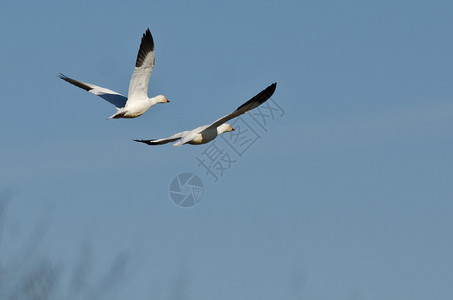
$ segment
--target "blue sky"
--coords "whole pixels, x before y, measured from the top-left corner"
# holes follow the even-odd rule
[[[249,1],[125,1],[119,4],[108,1],[49,2],[51,1],[1,1],[0,6],[0,83],[2,94],[0,189],[10,193],[0,244],[0,261],[3,266],[21,266],[12,278],[24,274],[44,258],[58,273],[59,281],[53,295],[56,299],[251,299],[453,299],[453,271],[452,136],[453,116],[453,26],[451,1]],[[153,148],[131,141],[135,138],[159,138],[211,122],[228,113],[276,80],[278,86],[273,98],[286,112],[270,122],[259,138],[216,183],[198,167],[196,159],[209,145],[177,147],[167,145]],[[156,49],[156,66],[151,76],[149,95],[165,94],[172,103],[157,105],[139,118],[131,120],[104,120],[116,110],[107,102],[58,79],[58,72],[126,94],[141,36],[147,27],[152,31]],[[182,172],[193,172],[201,178],[206,188],[200,204],[183,210],[172,203],[168,191],[171,180]],[[69,287],[80,257],[89,257],[84,289],[77,294]]]

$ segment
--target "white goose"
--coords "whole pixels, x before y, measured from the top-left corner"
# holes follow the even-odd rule
[[[130,81],[128,93],[128,98],[114,91],[88,83],[82,82],[68,77],[60,73],[58,77],[74,85],[100,97],[116,106],[117,112],[108,118],[135,118],[145,113],[149,108],[158,103],[163,103],[170,102],[165,96],[160,95],[150,98],[148,96],[148,88],[150,75],[155,64],[154,43],[152,36],[148,28],[142,37],[139,51],[137,56],[135,68]]]
[[[167,138],[144,140],[135,140],[133,141],[145,143],[149,145],[159,145],[180,140],[173,146],[180,146],[184,144],[189,144],[196,145],[208,143],[214,139],[219,135],[225,132],[233,131],[234,129],[230,124],[226,123],[227,121],[245,113],[257,107],[269,99],[275,91],[277,83],[273,83],[248,101],[241,105],[236,110],[208,125],[201,126],[190,131],[184,131],[173,135]]]

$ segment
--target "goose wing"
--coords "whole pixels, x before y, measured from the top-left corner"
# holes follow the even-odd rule
[[[176,141],[184,137],[185,135],[188,131],[184,131],[184,132],[177,133],[171,136],[166,138],[156,139],[150,139],[146,140],[140,139],[142,140],[134,139],[134,141],[139,142],[141,142],[150,145],[160,145]]]
[[[153,38],[149,29],[147,29],[143,36],[141,40],[140,48],[137,55],[136,64],[130,82],[128,93],[128,104],[135,101],[135,99],[143,99],[144,97],[148,98],[148,88],[150,76],[152,71],[155,64],[154,45]]]
[[[219,119],[207,126],[205,130],[208,130],[212,128],[216,128],[222,124],[251,110],[259,106],[268,100],[272,96],[275,91],[277,83],[273,83],[265,89],[246,102],[240,106],[233,112]]]
[[[60,73],[59,77],[63,80],[89,92],[100,97],[114,105],[118,108],[121,108],[125,106],[128,98],[116,92],[109,89],[97,86],[93,84],[87,83],[70,78]]]

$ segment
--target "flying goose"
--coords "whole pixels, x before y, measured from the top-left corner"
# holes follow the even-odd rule
[[[131,78],[127,97],[109,89],[97,86],[93,84],[87,83],[70,78],[60,73],[58,77],[74,85],[100,97],[116,106],[117,112],[108,118],[135,118],[145,113],[149,108],[158,103],[163,103],[170,102],[165,96],[160,95],[150,98],[148,96],[148,88],[150,75],[155,64],[154,43],[150,30],[147,29],[142,38],[136,61],[136,65]]]
[[[189,144],[196,145],[208,143],[214,139],[219,135],[225,132],[233,131],[234,129],[231,125],[226,122],[247,112],[259,106],[269,99],[273,94],[276,88],[277,83],[273,83],[248,101],[241,105],[236,110],[208,125],[201,126],[192,130],[177,133],[167,138],[144,140],[133,140],[135,141],[144,143],[150,145],[160,145],[177,141],[173,146],[180,146],[184,144]]]

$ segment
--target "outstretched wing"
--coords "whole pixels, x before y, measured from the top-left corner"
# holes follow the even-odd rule
[[[216,128],[222,124],[257,107],[265,102],[272,96],[275,91],[277,83],[273,83],[265,89],[246,102],[240,106],[233,112],[217,120],[209,125],[205,130],[208,130],[212,128]]]
[[[160,145],[176,141],[182,138],[187,132],[188,131],[184,131],[184,132],[177,133],[167,138],[157,139],[144,140],[140,140],[134,139],[134,141],[139,142],[141,142],[150,145]]]
[[[91,93],[100,97],[114,105],[118,108],[124,107],[127,101],[127,97],[124,96],[116,92],[109,89],[103,88],[92,84],[79,81],[68,77],[60,73],[59,77],[65,81],[70,83]]]
[[[144,97],[148,97],[148,91],[149,79],[155,63],[154,46],[154,42],[151,34],[149,29],[147,29],[143,36],[141,40],[140,48],[137,56],[135,68],[130,81],[129,89],[128,93],[128,97],[130,101],[134,101],[134,99],[139,99]]]

